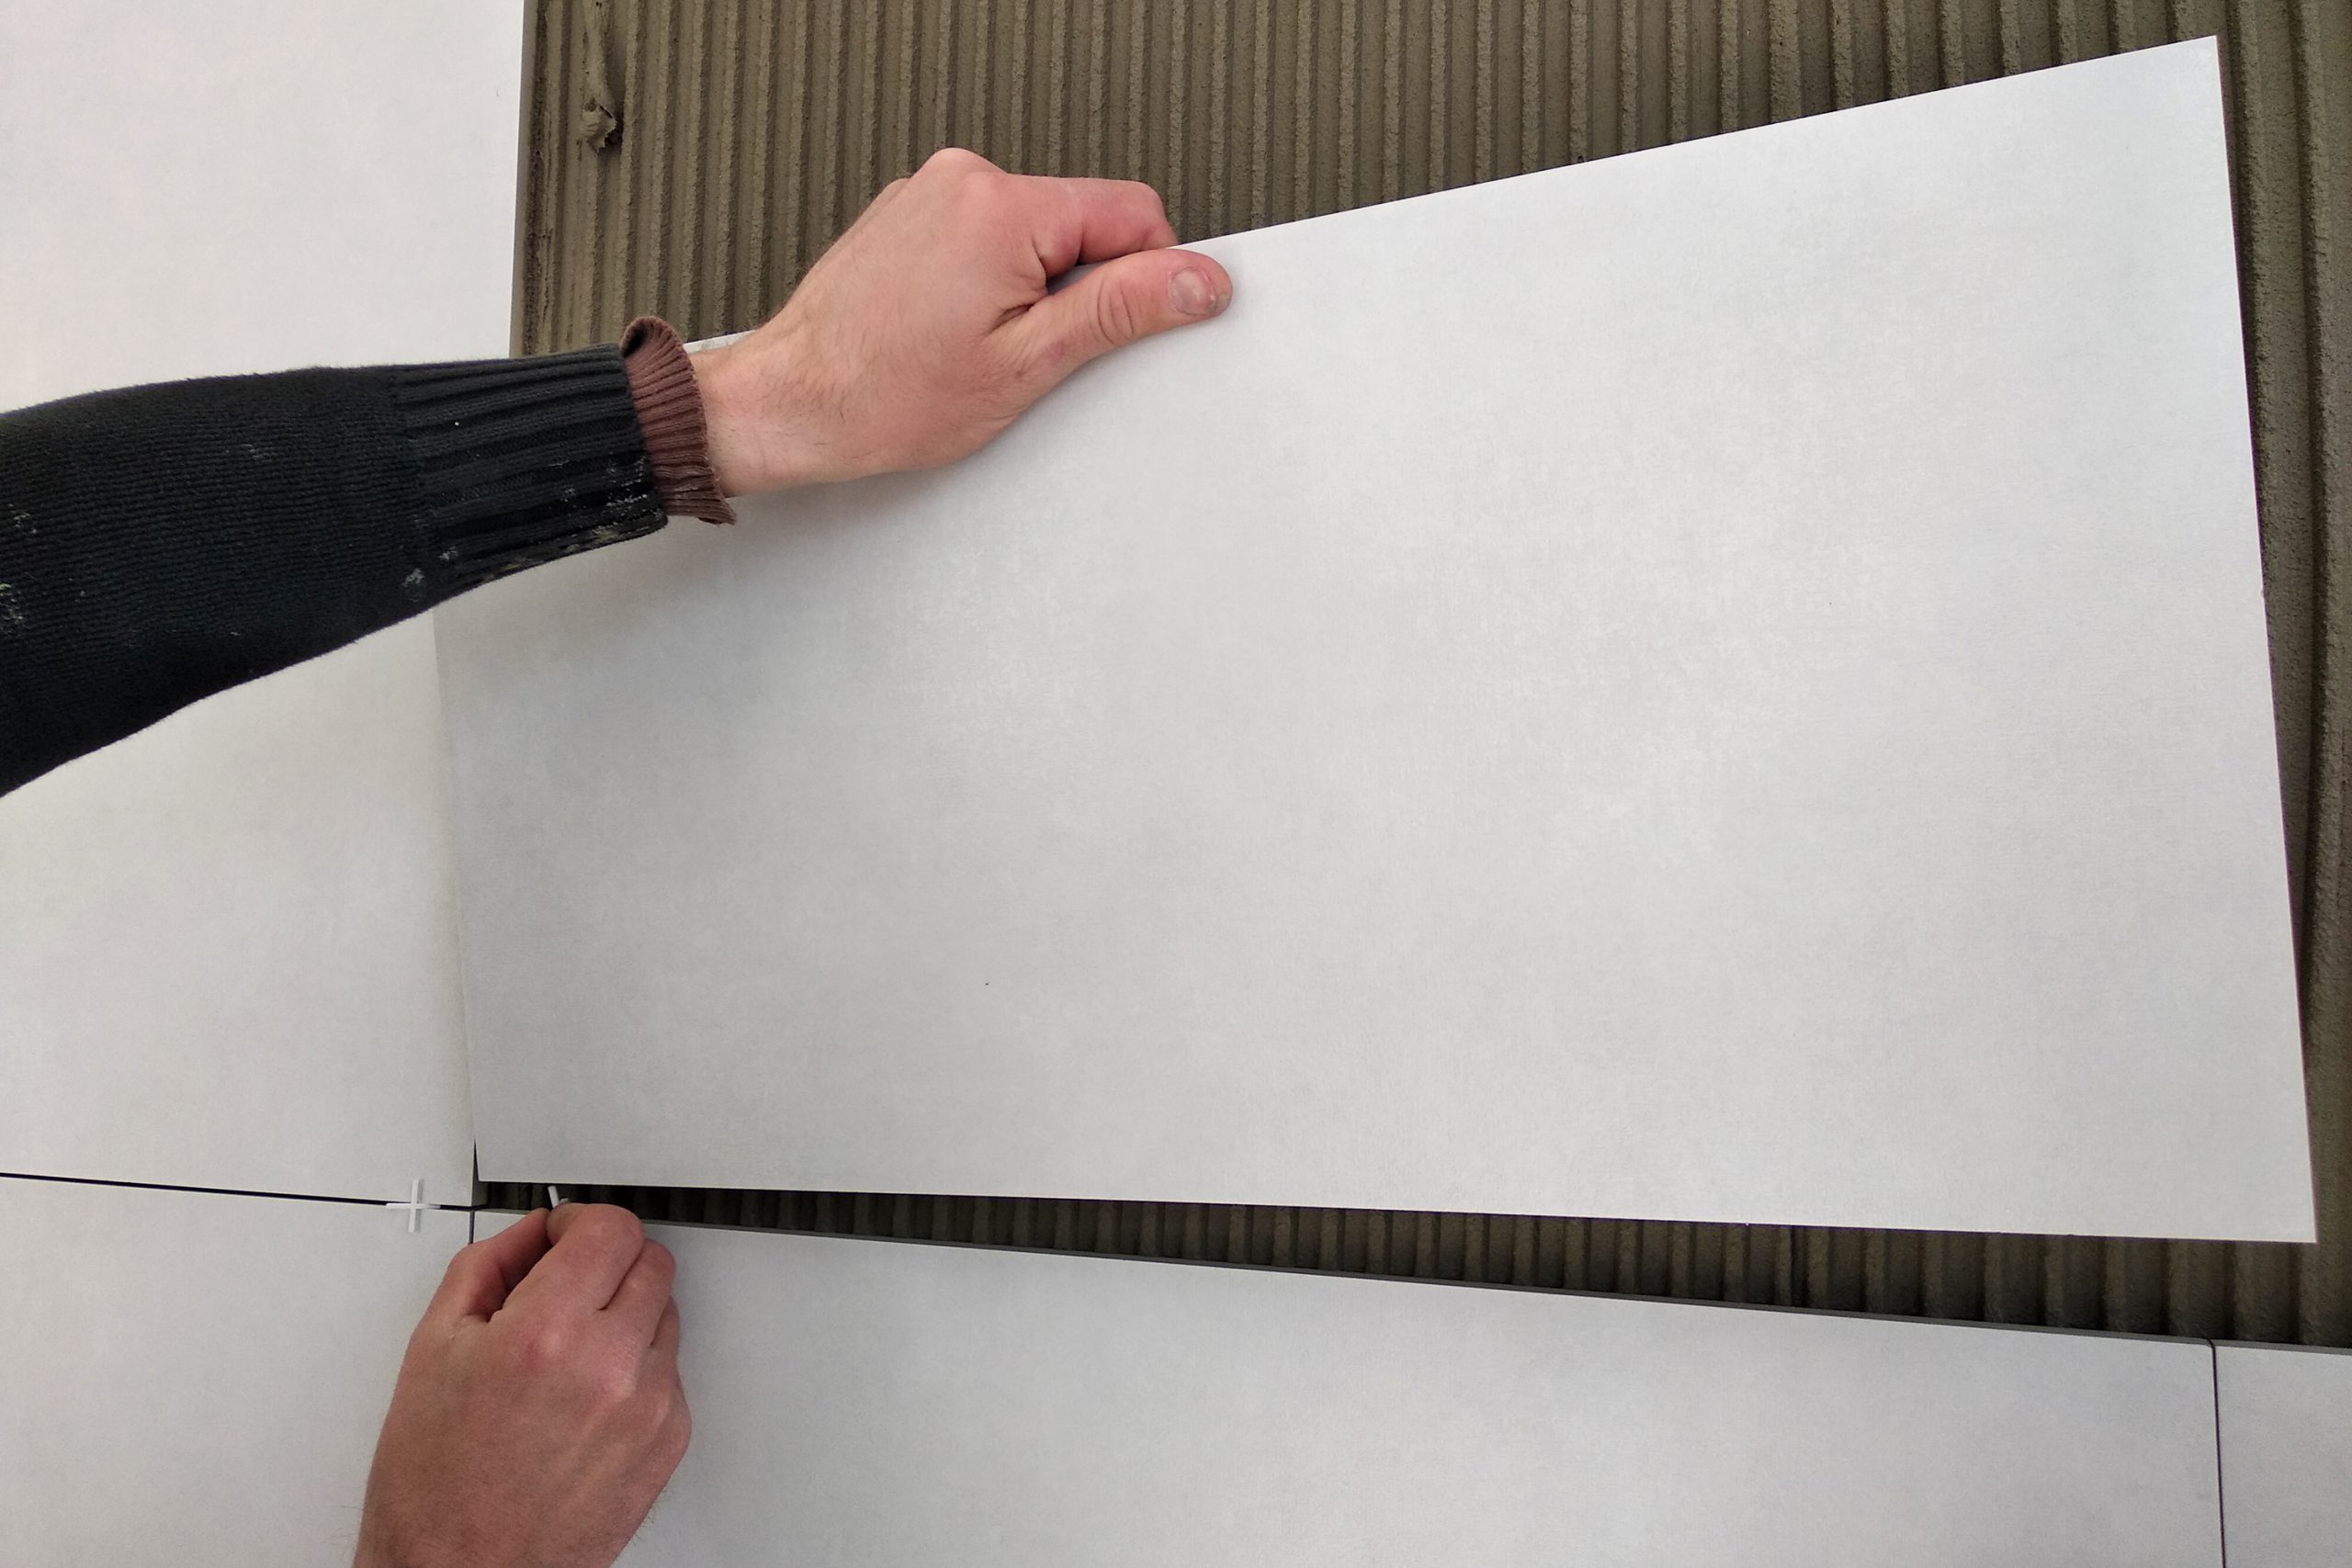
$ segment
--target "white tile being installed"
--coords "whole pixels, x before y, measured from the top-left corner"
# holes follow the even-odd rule
[[[2216,1350],[2221,1463],[2226,1542],[2230,1568],[2340,1568],[2352,1562],[2352,1351],[2245,1345],[2222,1345]]]
[[[654,1226],[678,1258],[684,1370],[695,1430],[686,1461],[625,1562],[631,1568],[741,1568],[788,1561],[845,1568],[1346,1565],[1369,1563],[1839,1565],[2107,1563],[2219,1568],[2211,1348],[2200,1343],[1961,1326],[1366,1279],[694,1227]]]
[[[309,1568],[350,1561],[368,1463],[406,1341],[453,1253],[468,1240],[469,1214],[428,1210],[412,1235],[404,1213],[376,1205],[0,1179],[0,1561],[15,1568]]]
[[[403,1198],[420,1177],[430,1199],[466,1201],[472,1179],[435,627],[423,619],[205,703],[0,798],[0,1030],[10,1073],[0,1104],[0,1170],[253,1190]],[[9,350],[0,356],[0,408],[122,383],[314,365],[503,355],[507,348],[523,11],[517,0],[417,0],[392,6],[254,0],[192,6],[78,0],[71,6],[0,6],[1,296],[11,303]]]
[[[943,471],[776,498],[729,530],[687,526],[499,583],[443,613],[482,1170],[538,1179],[1131,1198],[2167,1236],[2309,1237],[2312,1213],[2218,62],[2205,40],[1856,109],[1212,241],[1238,287],[1230,313],[1092,365],[978,457]]]

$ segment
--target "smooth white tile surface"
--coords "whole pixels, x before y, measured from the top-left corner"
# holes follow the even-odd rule
[[[432,624],[421,620],[206,703],[0,800],[0,1169],[255,1190],[404,1198],[419,1176],[431,1200],[469,1197],[470,1160],[443,745]],[[120,383],[314,364],[502,355],[507,347],[522,19],[516,0],[420,0],[397,6],[239,0],[204,5],[0,5],[0,295],[11,310],[0,407]]]
[[[401,357],[422,361],[503,355],[508,349],[523,28],[521,0],[212,0],[176,6],[149,0],[8,0],[0,6],[0,176],[8,195],[8,222],[0,229],[0,293],[13,313],[8,352],[0,357],[0,408],[141,381]]]
[[[2339,1568],[2352,1561],[2352,1352],[2233,1345],[2217,1347],[2218,1399],[2226,1543],[2231,1568]]]
[[[767,1564],[1234,1565],[1363,1563],[1855,1565],[2080,1563],[2219,1564],[2210,1350],[2204,1344],[1951,1326],[1362,1279],[684,1227],[654,1227],[675,1252],[694,1447],[626,1562],[636,1568]]]
[[[372,1205],[0,1179],[0,1561],[15,1568],[274,1568],[347,1562],[353,1550],[368,1465],[407,1338],[453,1252],[468,1240],[468,1214],[430,1211],[412,1235],[402,1213]]]
[[[404,1199],[422,1177],[427,1201],[471,1201],[471,1149],[433,626],[422,619],[219,697],[0,798],[0,1169],[243,1190]]]
[[[2312,1221],[2217,60],[2199,41],[1213,241],[1238,283],[1230,315],[1093,366],[978,458],[938,473],[778,499],[730,531],[687,526],[497,584],[444,615],[481,1163],[491,1177],[1253,1201],[2178,1236],[2308,1236]]]

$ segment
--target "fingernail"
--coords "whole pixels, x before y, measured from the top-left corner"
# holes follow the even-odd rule
[[[1170,287],[1172,306],[1182,314],[1195,317],[1210,315],[1219,310],[1222,303],[1208,276],[1198,268],[1186,268],[1173,275]]]

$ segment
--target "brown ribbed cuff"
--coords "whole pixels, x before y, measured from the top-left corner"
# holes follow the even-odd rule
[[[731,508],[718,488],[709,457],[704,407],[689,357],[676,332],[662,318],[642,315],[630,323],[620,340],[620,348],[656,488],[665,513],[725,525],[737,521]]]

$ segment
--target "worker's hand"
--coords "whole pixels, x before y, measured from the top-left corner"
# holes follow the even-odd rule
[[[1230,280],[1216,261],[1178,249],[1159,197],[1145,184],[1012,175],[968,151],[944,150],[886,189],[808,272],[780,313],[745,340],[695,355],[718,482],[735,495],[944,463],[975,451],[1077,367],[1110,349],[1218,312],[1230,297]],[[1050,295],[1048,281],[1079,263],[1104,264]]]
[[[498,1235],[459,1250],[409,1345],[368,1483],[356,1563],[365,1568],[608,1568],[628,1542],[686,1450],[689,1421],[677,1368],[680,1317],[671,1297],[673,1259],[627,1211],[602,1205],[569,1205],[534,1213]]]

